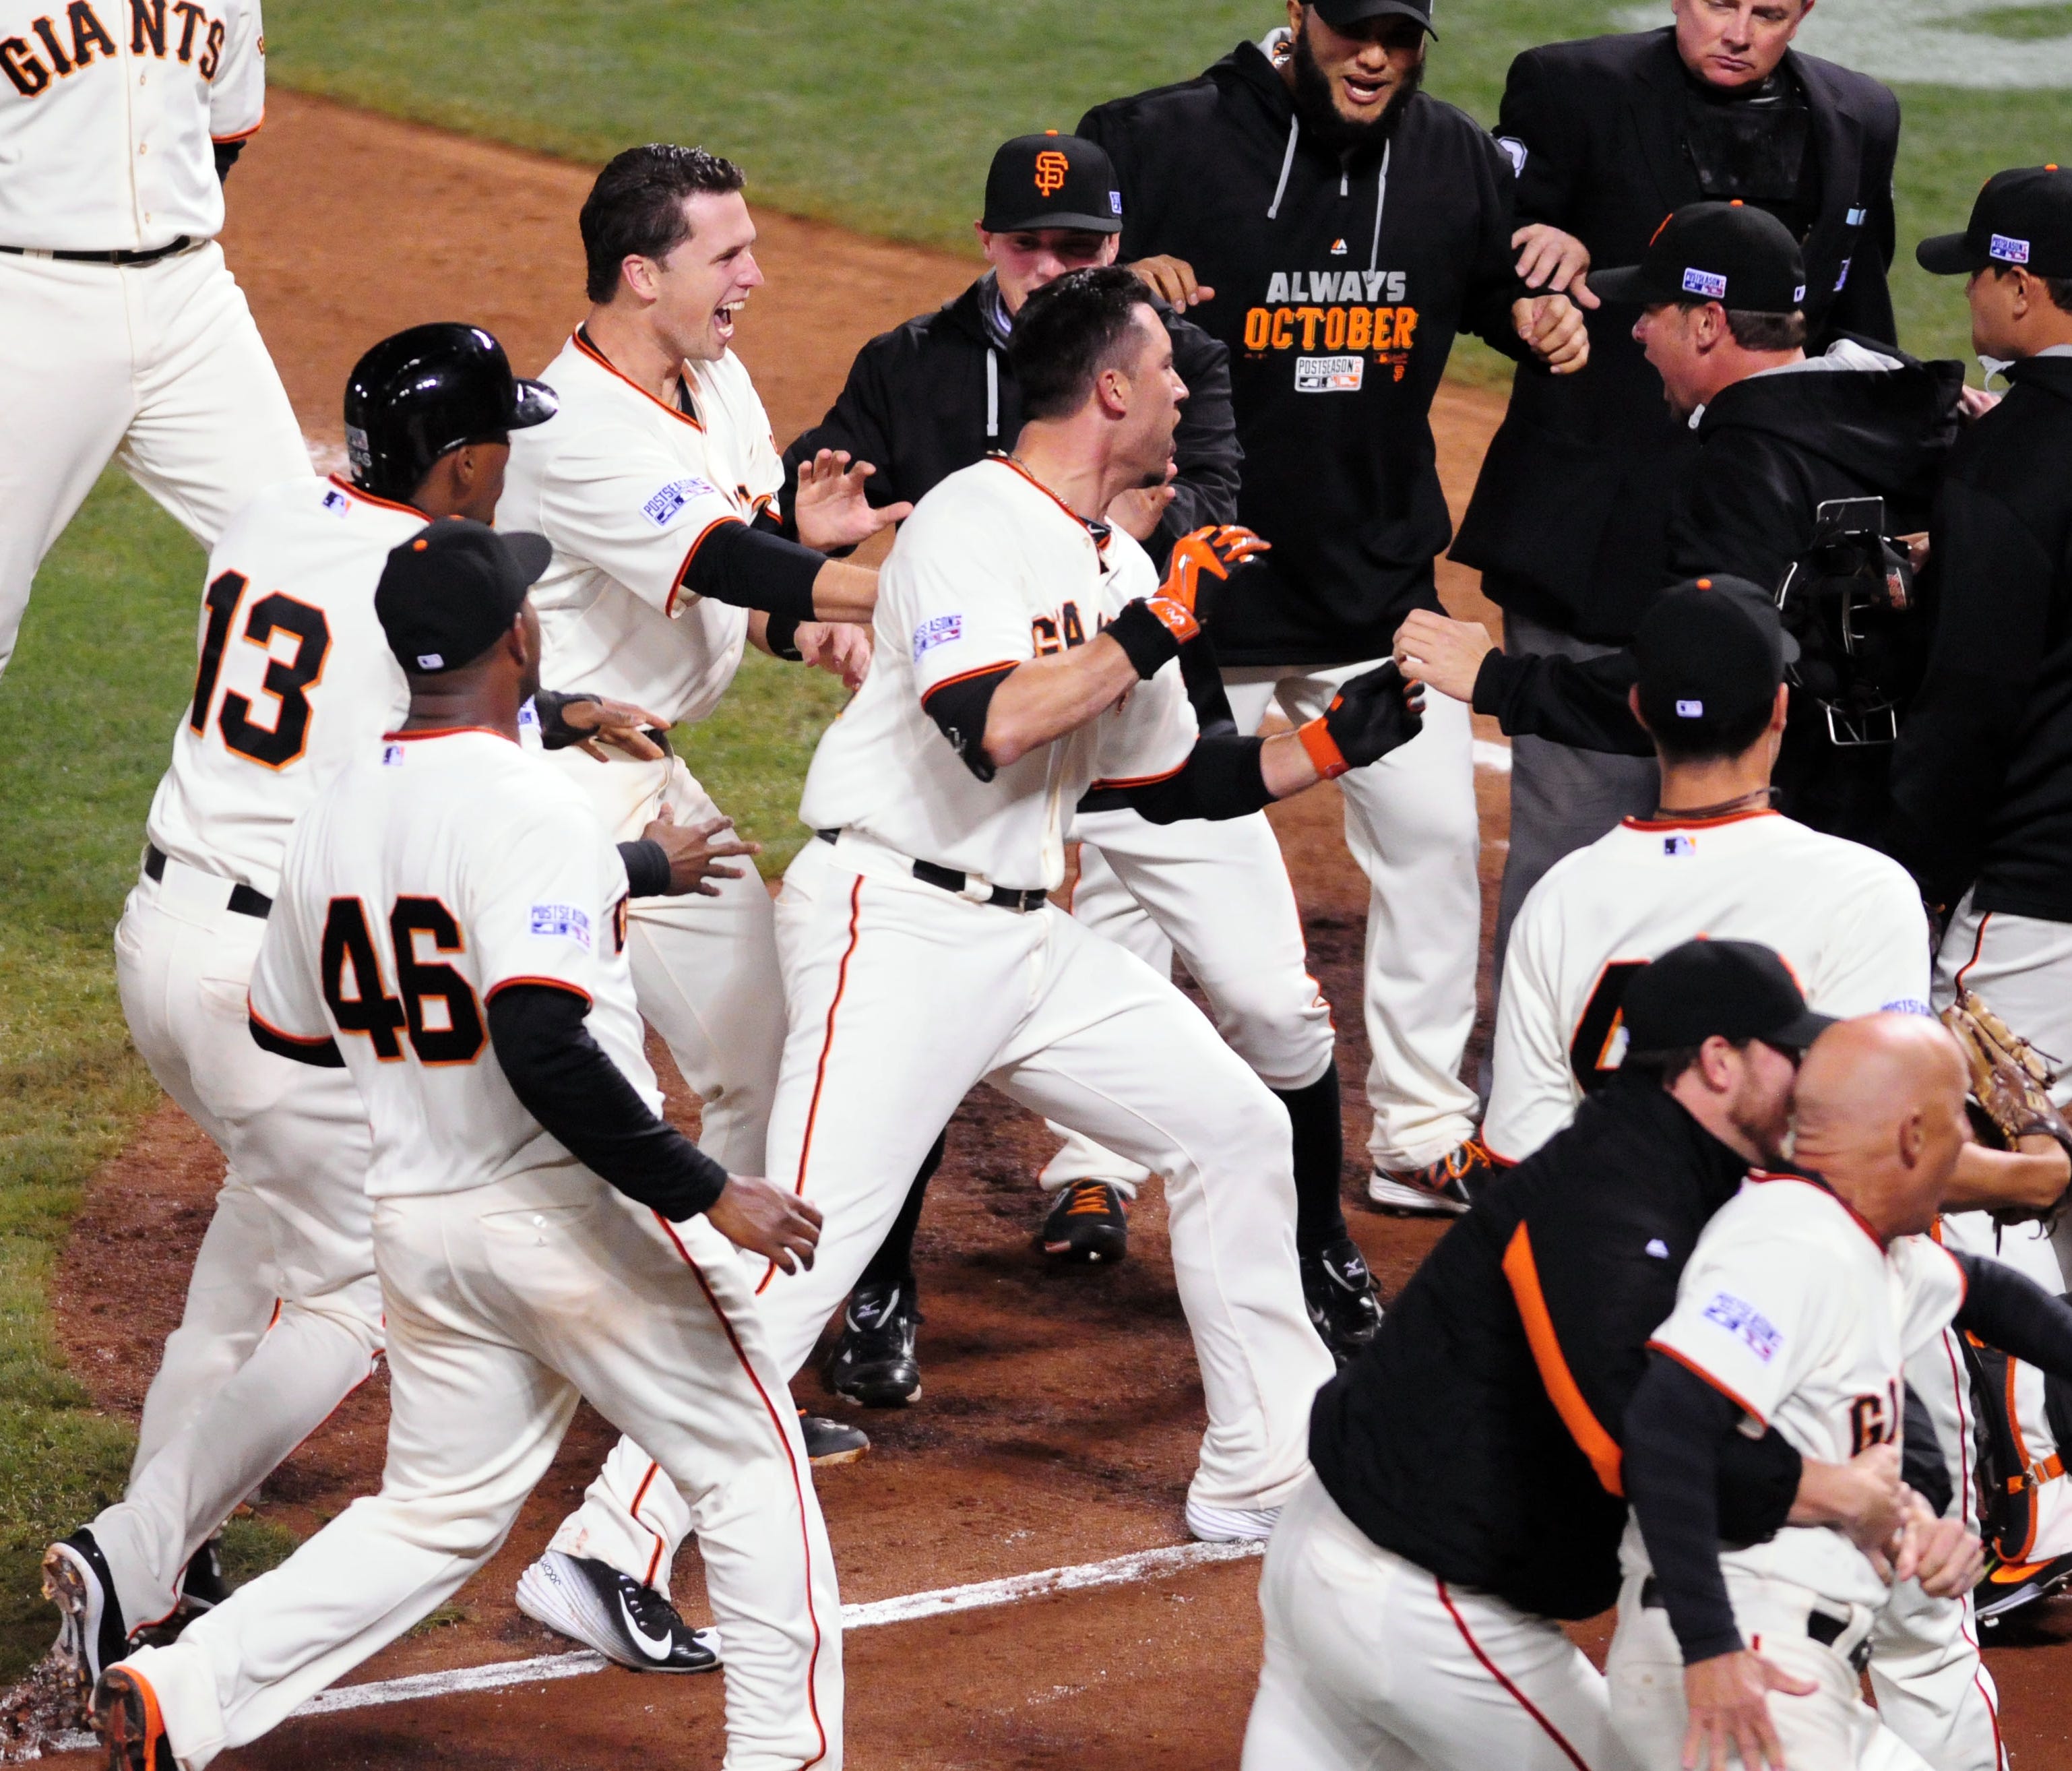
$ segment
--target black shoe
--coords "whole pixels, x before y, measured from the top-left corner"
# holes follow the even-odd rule
[[[1422,1169],[1413,1170],[1375,1170],[1370,1184],[1369,1199],[1386,1214],[1397,1216],[1450,1216],[1463,1214],[1499,1171],[1478,1137],[1472,1137]]]
[[[910,1278],[897,1283],[868,1282],[857,1285],[845,1313],[842,1332],[826,1368],[827,1380],[835,1392],[870,1407],[891,1407],[920,1399],[923,1388],[915,1352],[918,1327],[923,1319],[918,1309],[913,1280]]]
[[[720,1666],[715,1632],[689,1629],[666,1596],[594,1558],[577,1557],[550,1549],[520,1575],[516,1600],[521,1612],[556,1632],[590,1647],[619,1665],[637,1670],[682,1674],[707,1672]]]
[[[58,1647],[77,1668],[81,1697],[86,1698],[109,1666],[122,1659],[128,1650],[128,1633],[111,1572],[90,1529],[83,1528],[47,1548],[43,1563],[43,1591],[60,1609],[63,1619]]]
[[[1373,1278],[1360,1249],[1348,1237],[1332,1243],[1318,1254],[1301,1257],[1299,1266],[1305,1305],[1311,1323],[1338,1364],[1342,1367],[1374,1338],[1380,1326],[1383,1317]]]
[[[1128,1202],[1116,1186],[1107,1182],[1083,1179],[1064,1188],[1046,1216],[1041,1234],[1042,1251],[1064,1262],[1114,1264],[1127,1256]]]
[[[117,1666],[101,1676],[94,1684],[88,1707],[91,1725],[105,1748],[106,1771],[179,1771],[165,1732],[158,1701],[147,1681],[128,1667]]]
[[[221,1538],[209,1539],[195,1553],[182,1575],[178,1611],[191,1619],[216,1608],[229,1596],[230,1590],[224,1576],[220,1555]]]
[[[860,1460],[870,1450],[870,1439],[861,1429],[830,1419],[811,1415],[802,1409],[799,1411],[800,1425],[810,1462],[817,1468],[845,1464]]]
[[[1989,1559],[1988,1568],[1973,1592],[1976,1617],[1981,1624],[1995,1625],[2012,1613],[2060,1591],[2072,1580],[2072,1555],[2065,1555],[2039,1563],[2020,1564],[2002,1563],[1995,1559]]]

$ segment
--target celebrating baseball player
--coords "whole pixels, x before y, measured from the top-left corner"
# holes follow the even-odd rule
[[[799,1429],[754,1305],[750,1272],[730,1243],[787,1269],[813,1259],[817,1211],[763,1180],[730,1173],[663,1123],[629,973],[627,870],[582,793],[520,742],[520,709],[538,688],[539,630],[526,591],[552,557],[548,542],[459,520],[432,524],[388,556],[373,607],[411,688],[408,718],[337,775],[296,827],[251,984],[251,1029],[262,1046],[305,1064],[344,1067],[366,1103],[372,1144],[368,1181],[393,1383],[388,1458],[380,1494],[358,1501],[275,1572],[229,1597],[169,1647],[145,1649],[102,1674],[92,1708],[112,1762],[134,1771],[198,1771],[223,1750],[255,1738],[450,1596],[498,1547],[584,1396],[639,1434],[700,1510],[709,1591],[726,1636],[729,1771],[841,1763],[841,1614],[832,1563]]]
[[[1467,329],[1503,352],[1566,374],[1582,368],[1589,351],[1581,313],[1563,294],[1527,292],[1515,275],[1511,164],[1478,124],[1420,91],[1432,18],[1427,0],[1288,0],[1287,28],[1238,47],[1198,79],[1099,106],[1079,125],[1116,164],[1124,209],[1121,253],[1230,349],[1239,435],[1246,454],[1239,518],[1274,546],[1232,581],[1219,602],[1215,643],[1240,730],[1256,730],[1273,703],[1297,722],[1315,717],[1342,684],[1388,656],[1395,630],[1411,607],[1437,607],[1433,561],[1450,539],[1429,413],[1456,335]],[[1365,994],[1375,1202],[1408,1213],[1457,1213],[1490,1167],[1475,1136],[1478,1100],[1458,1073],[1474,1017],[1480,910],[1470,725],[1466,705],[1434,694],[1416,742],[1342,783],[1347,844],[1370,882]]]
[[[0,672],[11,657],[35,571],[112,457],[207,549],[253,494],[276,480],[311,477],[309,457],[279,378],[215,239],[224,221],[224,178],[262,118],[265,92],[259,0],[212,0],[207,7],[80,0],[31,21],[30,6],[10,6],[0,27],[0,376],[10,402],[0,456]]]
[[[1218,1029],[1283,1101],[1294,1128],[1297,1239],[1306,1301],[1321,1334],[1341,1358],[1370,1337],[1379,1317],[1364,1258],[1347,1234],[1339,1198],[1343,1138],[1330,1013],[1306,967],[1299,912],[1278,844],[1264,816],[1154,825],[1112,792],[1081,802],[1071,829],[1083,842],[1071,914],[1169,976],[1176,950],[1202,990]],[[871,342],[859,355],[834,408],[787,450],[787,466],[867,458],[877,466],[867,487],[873,503],[902,507],[1020,432],[1023,406],[1006,347],[1028,297],[1071,268],[1112,262],[1123,223],[1112,166],[1094,143],[1052,134],[1010,140],[993,158],[979,233],[993,267],[957,300]],[[1127,489],[1107,516],[1136,537],[1161,571],[1182,536],[1235,517],[1240,454],[1230,405],[1228,352],[1196,325],[1160,303],[1178,374],[1190,390],[1174,438],[1175,476],[1163,487]],[[909,1400],[920,1388],[915,1345],[919,1311],[911,1256],[919,1202],[912,1198],[860,1281],[828,1370],[837,1390],[878,1405]],[[1054,1200],[1041,1235],[1045,1251],[1064,1260],[1115,1261],[1127,1250],[1127,1210],[1145,1171],[1078,1136],[1070,1137],[1041,1177]],[[1206,638],[1184,649],[1181,669],[1202,729],[1230,729],[1231,716]],[[1231,566],[1219,557],[1202,563],[1213,592]]]
[[[133,1040],[161,1084],[225,1153],[228,1170],[191,1278],[186,1308],[146,1398],[131,1478],[122,1500],[48,1551],[46,1588],[66,1614],[66,1646],[88,1685],[138,1629],[208,1608],[224,1592],[209,1539],[237,1504],[368,1375],[384,1337],[365,1188],[370,1147],[362,1096],[345,1071],[298,1064],[253,1045],[241,1001],[276,895],[291,828],[327,783],[402,717],[409,692],[374,615],[372,591],[388,552],[434,517],[487,517],[499,497],[511,432],[542,422],[554,409],[549,388],[513,378],[500,346],[479,328],[438,323],[413,328],[374,346],[353,368],[344,402],[353,477],[286,481],[261,492],[231,524],[212,556],[199,626],[196,683],[148,820],[145,865],[116,933],[117,974]],[[741,846],[659,822],[623,849],[627,865],[656,890],[693,890],[711,859]],[[652,755],[641,710],[541,695],[557,744],[590,730]],[[672,1651],[712,1665],[683,1632]]]

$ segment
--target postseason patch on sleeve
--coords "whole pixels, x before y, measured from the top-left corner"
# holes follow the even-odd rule
[[[961,639],[962,618],[960,614],[948,614],[932,618],[921,623],[915,631],[912,648],[913,659],[917,663],[930,651],[940,645]]]
[[[642,516],[656,528],[666,528],[693,499],[713,495],[716,489],[709,483],[694,476],[673,481],[656,491],[641,507]]]
[[[577,906],[562,904],[534,904],[530,909],[530,933],[536,937],[574,939],[588,951],[593,943],[590,915]]]
[[[1750,1304],[1724,1291],[1716,1292],[1701,1313],[1703,1319],[1720,1327],[1738,1339],[1764,1364],[1770,1363],[1783,1345],[1783,1334]]]

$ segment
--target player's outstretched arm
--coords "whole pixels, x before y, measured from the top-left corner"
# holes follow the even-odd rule
[[[819,552],[786,538],[760,519],[753,525],[730,520],[717,523],[693,550],[684,569],[680,586],[693,594],[791,623],[826,622],[869,623],[876,608],[878,577],[875,569],[827,558]]]

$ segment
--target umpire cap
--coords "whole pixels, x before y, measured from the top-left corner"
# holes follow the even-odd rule
[[[440,457],[468,443],[504,441],[511,431],[543,423],[558,409],[553,391],[539,381],[514,378],[502,345],[483,328],[455,323],[436,323],[409,328],[376,344],[359,360],[348,380],[344,404],[347,442],[354,483],[377,496],[406,502]]]

